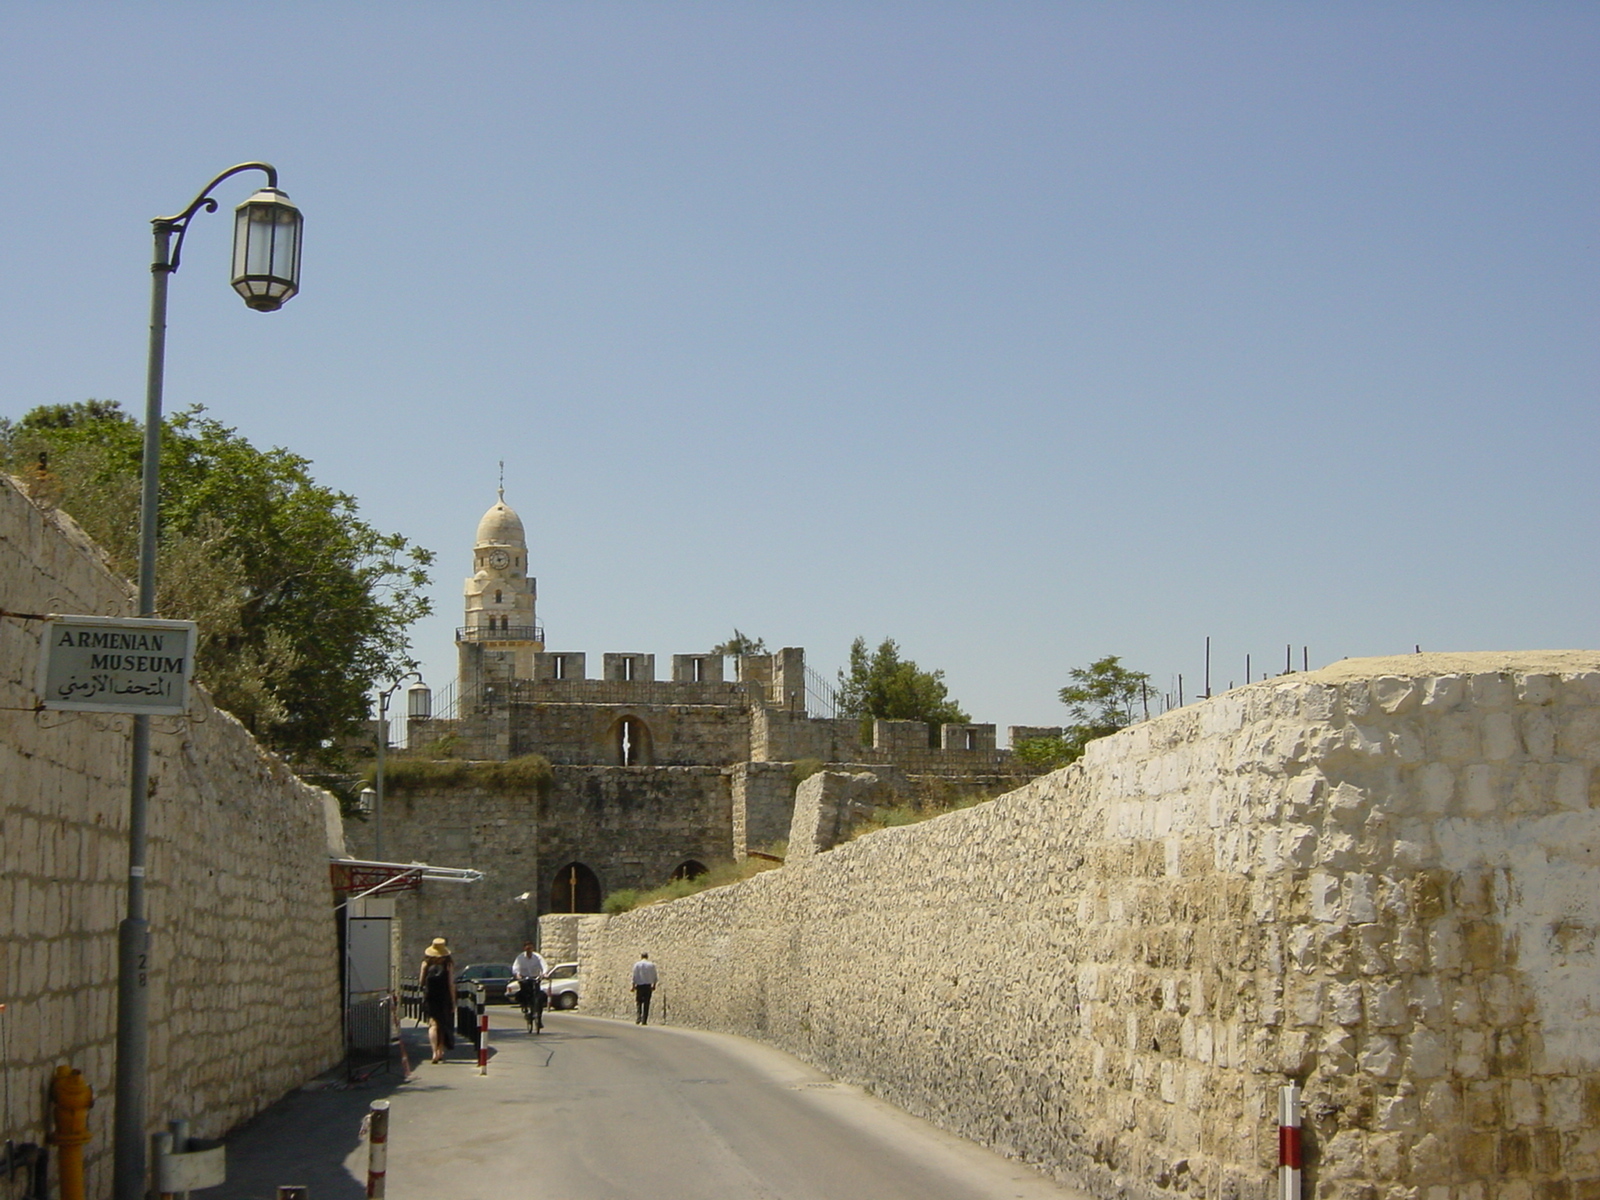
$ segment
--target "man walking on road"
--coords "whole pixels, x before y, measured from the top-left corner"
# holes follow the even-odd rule
[[[636,1023],[646,1025],[648,1021],[651,998],[658,981],[658,975],[656,965],[650,961],[648,953],[644,953],[632,969],[632,982],[636,998]]]

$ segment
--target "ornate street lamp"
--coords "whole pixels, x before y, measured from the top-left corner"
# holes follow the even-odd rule
[[[301,214],[274,185],[257,192],[236,209],[232,284],[250,308],[260,311],[275,311],[298,291],[301,240],[303,221]]]
[[[199,211],[215,212],[219,204],[209,193],[231,176],[256,169],[267,174],[267,186],[240,206],[236,217],[233,284],[251,308],[273,312],[298,291],[302,217],[277,188],[277,169],[264,162],[237,164],[214,178],[180,214],[154,218],[151,316],[143,454],[138,577],[139,616],[149,618],[156,614],[156,549],[159,520],[159,481],[168,279],[179,267],[182,245],[190,220]],[[150,969],[150,933],[145,901],[150,734],[149,716],[134,716],[131,742],[127,915],[119,925],[115,1103],[113,1122],[113,1192],[115,1200],[142,1200],[146,1193],[146,1126],[148,1071],[148,973]]]

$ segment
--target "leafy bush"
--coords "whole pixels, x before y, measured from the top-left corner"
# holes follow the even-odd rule
[[[503,762],[472,762],[456,759],[441,760],[404,757],[388,759],[385,768],[385,792],[400,794],[474,786],[505,792],[531,792],[545,796],[554,778],[550,763],[542,755],[530,754]],[[369,787],[375,778],[375,768],[369,768],[362,780]]]
[[[714,865],[705,873],[689,879],[676,879],[654,889],[619,889],[609,894],[603,902],[603,911],[613,914],[689,896],[711,888],[739,882],[781,865],[782,851],[787,848],[785,842],[765,847],[766,856],[746,858],[736,862],[725,862]]]
[[[806,779],[823,770],[825,765],[819,758],[801,758],[792,764],[790,773],[792,788],[797,789]]]
[[[627,911],[639,905],[640,900],[640,893],[638,889],[629,888],[615,890],[604,898],[602,909],[604,913],[614,915]]]
[[[1013,748],[1014,756],[1027,766],[1048,770],[1054,770],[1078,760],[1084,754],[1084,745],[1081,741],[1069,742],[1061,737],[1042,737],[1027,739],[1018,739]]]
[[[898,804],[878,806],[867,815],[856,820],[843,839],[847,841],[877,830],[914,824],[989,801],[994,798],[990,793],[940,781],[931,781],[921,796]]]

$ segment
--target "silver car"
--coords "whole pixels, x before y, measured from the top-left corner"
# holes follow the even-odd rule
[[[570,1010],[577,1007],[580,997],[580,981],[578,975],[579,964],[575,963],[564,963],[552,967],[547,976],[544,986],[551,1007],[558,1010]]]

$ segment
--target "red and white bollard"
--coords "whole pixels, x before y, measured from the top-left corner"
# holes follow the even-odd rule
[[[478,982],[475,986],[475,1002],[479,1033],[478,1042],[478,1073],[486,1076],[488,1057],[488,1038],[489,1026],[485,998],[485,985]]]
[[[389,1103],[386,1099],[371,1102],[368,1119],[369,1163],[366,1195],[369,1200],[377,1200],[385,1196],[385,1191]]]
[[[1301,1200],[1302,1159],[1300,1086],[1290,1083],[1279,1088],[1279,1183],[1278,1200]]]

